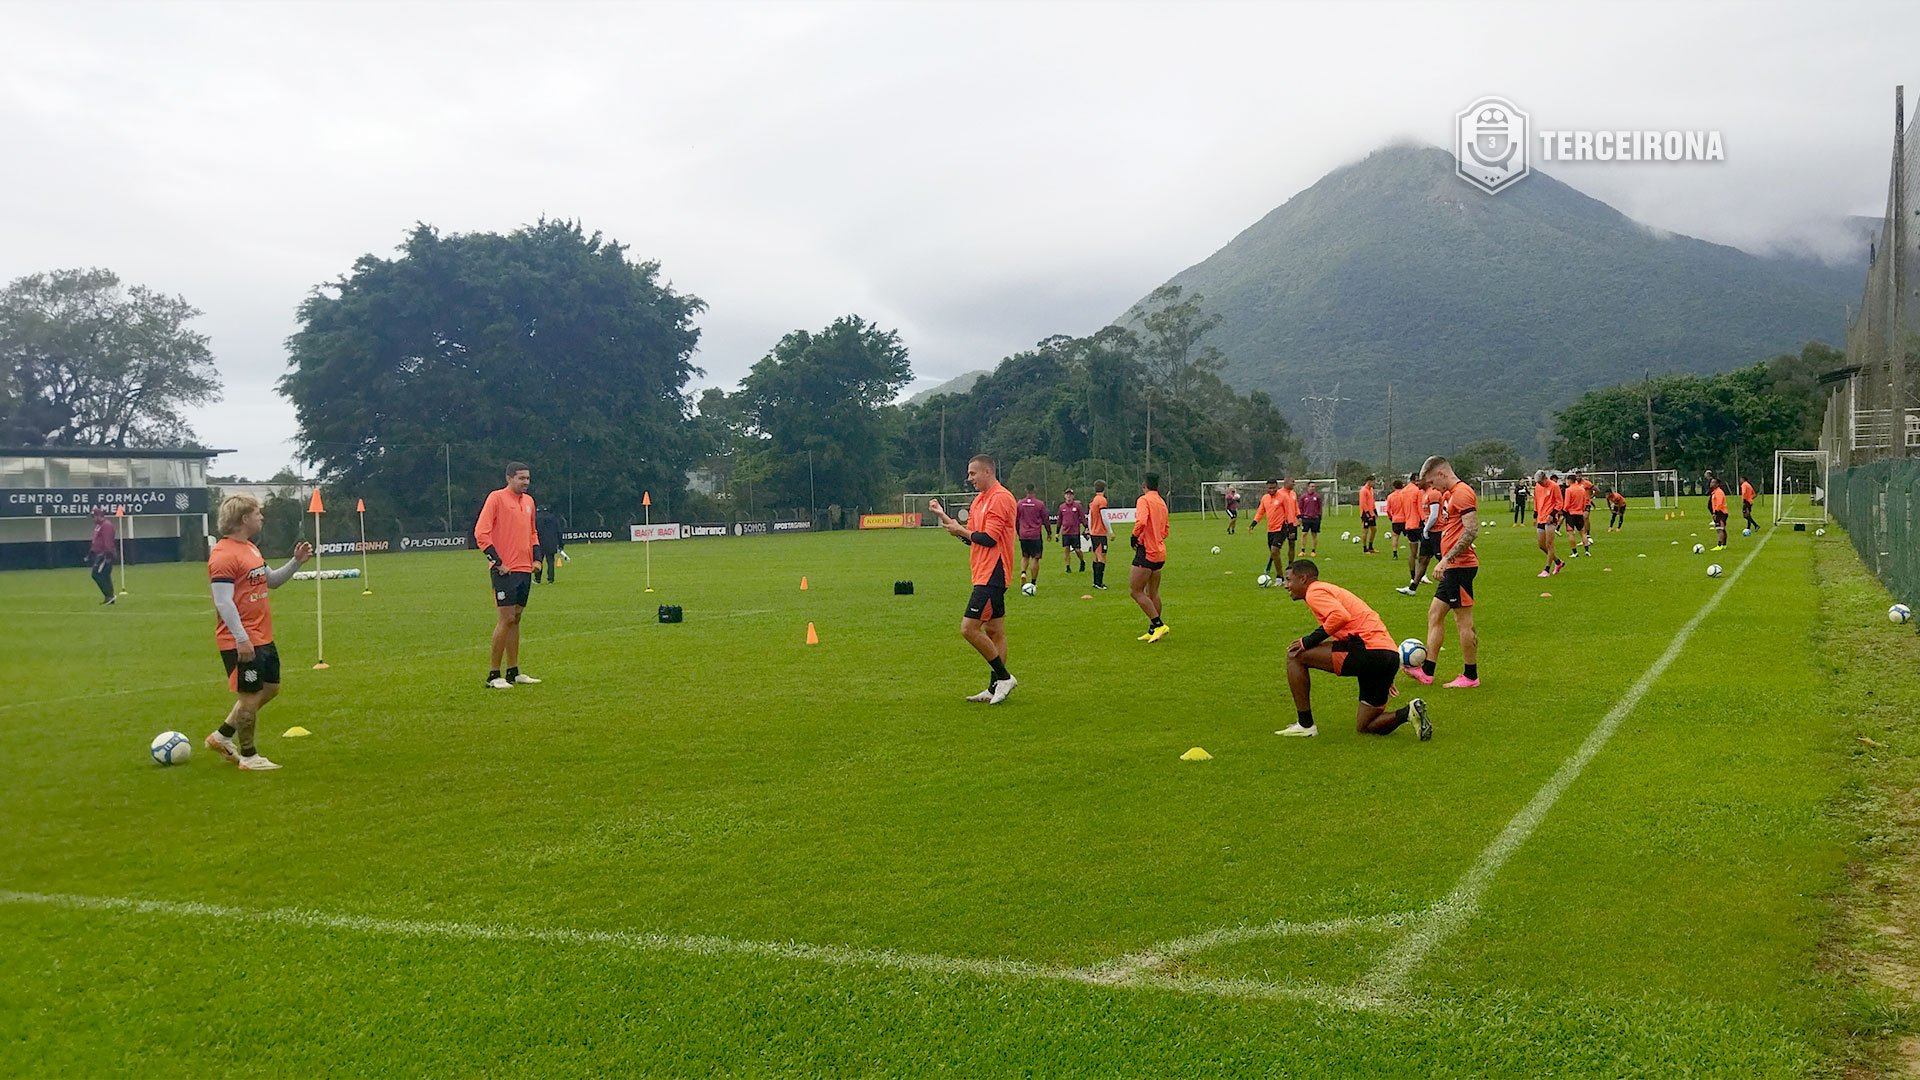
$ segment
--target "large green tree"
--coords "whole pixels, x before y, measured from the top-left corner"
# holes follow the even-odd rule
[[[127,287],[110,271],[74,269],[24,276],[0,291],[0,444],[146,446],[192,443],[197,441],[183,414],[184,406],[218,398],[220,386],[207,338],[187,325],[202,313],[178,296],[167,296],[142,286]]]
[[[689,361],[699,336],[692,320],[705,304],[662,283],[658,263],[629,260],[626,248],[572,222],[543,220],[514,232],[443,235],[423,223],[410,233],[395,259],[362,256],[348,275],[316,291],[299,309],[300,328],[289,341],[291,360],[279,387],[297,408],[300,448],[331,486],[381,499],[402,519],[433,523],[443,516],[450,469],[455,530],[465,527],[511,458],[531,464],[537,500],[564,507],[569,486],[578,515],[637,516],[643,493],[652,492],[657,516],[670,511],[693,455],[685,385],[697,371]]]
[[[889,447],[898,421],[890,403],[911,377],[908,353],[897,332],[879,328],[852,314],[817,332],[798,330],[789,333],[749,371],[732,403],[754,440],[749,471],[767,493],[780,493],[794,505],[859,507],[873,505],[887,495]],[[714,401],[713,417],[722,428],[727,424],[728,403]],[[702,399],[702,416],[708,416],[708,400]]]

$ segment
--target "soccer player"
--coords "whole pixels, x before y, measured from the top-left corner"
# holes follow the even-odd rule
[[[1163,608],[1159,593],[1162,574],[1167,559],[1166,542],[1170,526],[1167,506],[1158,491],[1159,475],[1148,472],[1143,481],[1131,538],[1135,552],[1130,574],[1130,590],[1133,598],[1149,619],[1148,630],[1137,639],[1151,643],[1161,641],[1171,631],[1162,618]]]
[[[235,700],[225,720],[204,741],[207,747],[248,771],[267,771],[282,767],[259,754],[255,737],[259,710],[278,695],[280,688],[280,662],[274,642],[268,592],[290,580],[300,565],[313,555],[312,545],[304,541],[296,543],[292,559],[271,571],[253,541],[265,522],[259,500],[250,495],[238,494],[224,498],[217,513],[221,538],[211,549],[208,566],[211,593],[216,613],[216,640]]]
[[[490,493],[475,524],[475,542],[488,559],[491,586],[498,613],[491,640],[491,667],[484,685],[493,689],[508,689],[515,685],[535,685],[542,681],[521,672],[518,666],[522,615],[530,598],[532,572],[541,557],[536,534],[534,500],[526,493],[530,483],[530,468],[516,460],[505,467],[505,486]]]
[[[1034,485],[1028,484],[1024,497],[1017,502],[1016,521],[1022,559],[1021,579],[1023,583],[1032,582],[1036,589],[1045,540],[1051,538],[1051,527],[1045,504],[1036,497]]]
[[[1079,559],[1079,571],[1086,572],[1085,554],[1081,551],[1080,539],[1085,525],[1085,510],[1075,497],[1073,488],[1065,488],[1063,499],[1058,509],[1058,531],[1062,542],[1063,558],[1066,573],[1073,572],[1073,561],[1076,555]]]
[[[1728,544],[1727,533],[1727,523],[1728,517],[1726,493],[1719,479],[1708,473],[1710,486],[1709,505],[1717,535],[1717,545],[1711,550],[1716,551],[1725,550]]]
[[[117,532],[111,518],[103,510],[95,509],[92,513],[94,526],[90,546],[90,562],[92,579],[103,595],[102,605],[116,604],[117,599],[112,578],[112,570],[117,558],[116,546]]]
[[[1429,685],[1434,681],[1437,659],[1444,642],[1446,616],[1451,610],[1459,636],[1465,671],[1445,688],[1477,688],[1477,634],[1473,619],[1473,584],[1479,564],[1474,545],[1480,529],[1474,487],[1460,480],[1447,459],[1438,455],[1428,458],[1421,472],[1423,482],[1440,495],[1441,516],[1438,527],[1440,555],[1436,568],[1441,578],[1429,608],[1426,644],[1427,658],[1421,668],[1406,668],[1408,674],[1417,681]]]
[[[1743,476],[1740,480],[1740,495],[1742,503],[1742,512],[1746,527],[1758,532],[1758,526],[1752,515],[1752,510],[1756,493],[1754,487]]]
[[[1104,481],[1096,481],[1094,486],[1095,492],[1088,506],[1089,537],[1093,556],[1093,588],[1102,591],[1108,589],[1104,582],[1104,576],[1110,532],[1105,513],[1108,505]]]
[[[1280,481],[1275,479],[1267,481],[1267,489],[1257,508],[1253,524],[1266,523],[1267,529],[1265,535],[1269,557],[1263,571],[1276,579],[1283,573],[1286,564],[1280,553],[1280,548],[1285,542],[1286,535],[1284,531],[1284,499],[1280,496],[1281,488]]]
[[[1582,554],[1582,538],[1586,540],[1586,545],[1590,548],[1590,536],[1586,536],[1588,512],[1590,501],[1590,493],[1577,473],[1570,479],[1565,491],[1563,510],[1563,526],[1569,542],[1570,551],[1569,558],[1576,557]],[[1590,550],[1586,552],[1590,558]]]
[[[1397,475],[1392,481],[1392,489],[1385,501],[1388,508],[1388,515],[1392,533],[1390,559],[1397,559],[1400,540],[1405,533],[1404,512],[1404,503],[1406,496],[1406,481]]]
[[[1559,489],[1544,469],[1536,473],[1533,499],[1535,524],[1539,549],[1548,557],[1545,567],[1537,576],[1543,578],[1558,574],[1564,567],[1564,562],[1558,558],[1555,548],[1555,531],[1561,506]]]
[[[535,524],[537,545],[544,558],[545,581],[552,584],[556,579],[556,560],[564,546],[562,535],[562,522],[558,515],[548,509],[536,509]],[[533,582],[541,583],[542,568],[537,560],[533,570]]]
[[[1518,481],[1514,481],[1511,488],[1511,500],[1512,526],[1517,527],[1521,524],[1522,515],[1526,504],[1525,497]]]
[[[929,500],[929,509],[940,518],[943,528],[969,546],[969,561],[973,588],[961,625],[961,635],[989,663],[990,673],[987,690],[968,696],[967,701],[994,704],[1003,703],[1018,683],[1006,667],[1007,649],[1004,625],[1005,596],[1013,571],[1017,508],[1011,493],[997,481],[997,464],[989,455],[981,454],[970,459],[966,477],[978,493],[969,508],[966,526],[954,520],[936,499]]]
[[[1317,629],[1287,646],[1287,678],[1297,712],[1297,722],[1275,734],[1300,737],[1317,736],[1310,695],[1310,671],[1316,669],[1356,679],[1360,691],[1355,730],[1362,734],[1388,735],[1410,719],[1416,720],[1421,742],[1431,739],[1432,729],[1425,701],[1416,698],[1395,711],[1386,709],[1399,663],[1398,650],[1378,614],[1349,590],[1319,580],[1316,563],[1302,558],[1288,566],[1285,586],[1295,601],[1305,601],[1320,625]]]
[[[1375,475],[1369,474],[1361,487],[1358,502],[1364,554],[1374,554],[1374,544],[1377,525],[1377,508],[1374,495]]]
[[[1237,486],[1231,485],[1226,488],[1224,496],[1224,501],[1227,519],[1227,535],[1234,535],[1236,530],[1237,515],[1241,498]]]
[[[1616,489],[1610,489],[1606,497],[1610,511],[1609,532],[1624,530],[1624,520],[1627,508],[1627,499]]]
[[[1437,496],[1427,489],[1417,474],[1410,474],[1403,498],[1403,513],[1407,515],[1406,530],[1409,540],[1408,585],[1394,589],[1398,593],[1409,596],[1417,595],[1419,585],[1425,576],[1430,561],[1437,553],[1437,537],[1428,537],[1429,520],[1437,518]]]
[[[1309,480],[1305,491],[1299,498],[1299,514],[1302,546],[1308,547],[1307,556],[1317,557],[1317,543],[1321,528],[1323,505],[1323,497],[1318,491],[1314,481]]]

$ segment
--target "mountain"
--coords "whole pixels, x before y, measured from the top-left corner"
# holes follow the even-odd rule
[[[1304,395],[1339,393],[1334,425],[1339,457],[1384,458],[1387,385],[1395,383],[1394,464],[1485,437],[1510,438],[1530,460],[1543,451],[1554,411],[1590,389],[1657,372],[1716,373],[1797,349],[1808,340],[1843,341],[1844,306],[1858,298],[1862,269],[1791,257],[1770,258],[1647,227],[1540,171],[1493,197],[1456,178],[1451,154],[1434,147],[1395,146],[1334,171],[1278,207],[1208,258],[1168,282],[1204,296],[1204,307],[1223,319],[1205,340],[1228,357],[1222,377],[1239,391],[1267,390],[1302,434],[1312,431]]]
[[[906,399],[905,404],[920,404],[938,395],[945,394],[967,394],[978,380],[991,373],[985,370],[975,370],[964,373],[938,385],[917,392]]]

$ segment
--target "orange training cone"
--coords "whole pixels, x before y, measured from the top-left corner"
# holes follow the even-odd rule
[[[819,644],[819,638],[813,622],[809,622],[807,627],[806,644],[811,645],[815,645]]]
[[[799,586],[800,590],[805,591],[809,589],[807,578],[803,575]]]

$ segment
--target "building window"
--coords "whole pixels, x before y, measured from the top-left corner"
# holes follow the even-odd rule
[[[54,457],[46,459],[47,471],[47,486],[56,489],[75,486],[72,479],[71,459],[65,458]]]

